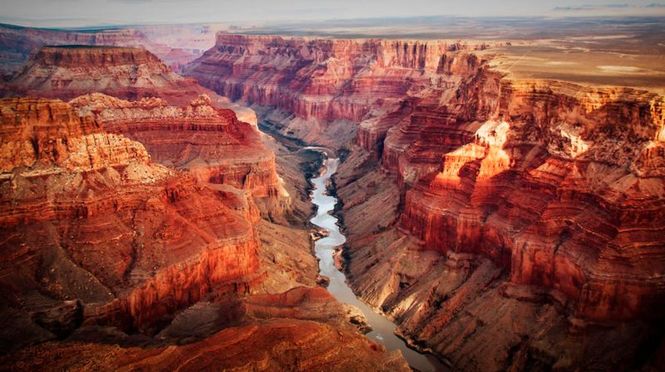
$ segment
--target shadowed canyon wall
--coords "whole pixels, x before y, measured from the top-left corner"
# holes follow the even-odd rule
[[[591,87],[556,81],[510,79],[488,67],[492,55],[477,56],[474,51],[493,47],[460,43],[362,40],[326,40],[218,34],[217,45],[187,67],[186,72],[206,86],[229,98],[282,111],[279,115],[269,112],[265,119],[285,134],[336,147],[351,146],[351,152],[335,179],[349,238],[346,270],[358,294],[399,321],[401,332],[419,345],[447,356],[458,369],[497,370],[512,368],[636,367],[648,363],[662,341],[662,310],[665,305],[664,176],[664,99],[659,95],[631,88]],[[342,131],[357,133],[350,145]]]

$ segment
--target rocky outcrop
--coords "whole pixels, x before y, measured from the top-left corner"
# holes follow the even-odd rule
[[[140,142],[144,145],[154,160],[166,165],[187,170],[202,182],[229,185],[242,190],[246,190],[257,198],[265,199],[277,209],[280,202],[286,202],[286,196],[275,169],[275,154],[263,145],[259,133],[255,127],[238,120],[234,112],[227,109],[216,109],[207,95],[202,95],[185,106],[172,106],[163,100],[156,98],[128,101],[96,93],[76,98],[69,103],[83,113],[92,113],[95,118],[108,132],[121,134]]]
[[[339,194],[345,202],[345,220],[350,226],[349,270],[352,284],[366,300],[402,321],[400,330],[451,359],[458,368],[476,370],[516,368],[592,366],[610,366],[615,362],[628,367],[640,366],[639,349],[651,350],[661,331],[650,326],[663,321],[657,309],[664,306],[665,244],[660,216],[664,210],[663,180],[659,170],[664,100],[658,95],[625,88],[592,88],[551,81],[509,81],[489,70],[479,69],[476,77],[458,86],[452,96],[444,92],[418,99],[418,103],[387,132],[381,155],[382,172],[356,171],[371,163],[352,163],[340,170]],[[391,176],[403,192],[397,213],[375,212],[383,206],[395,208],[372,192],[379,178]],[[606,352],[626,342],[637,346],[613,353],[614,362],[608,360]],[[365,193],[369,201],[346,203],[346,198]],[[492,350],[477,353],[491,339]]]
[[[459,43],[373,40],[332,40],[289,38],[274,36],[250,36],[219,33],[216,45],[184,70],[186,74],[195,78],[203,85],[226,97],[259,106],[272,106],[296,116],[283,131],[311,141],[327,139],[334,144],[337,133],[348,132],[353,125],[344,125],[332,132],[328,123],[335,121],[359,122],[367,117],[393,110],[400,104],[407,93],[427,88],[431,79],[448,80],[455,74],[462,75],[479,63],[478,59],[468,52],[475,49],[485,49],[486,45],[468,45]]]
[[[201,51],[214,45],[214,30],[206,26],[184,25],[161,25],[109,28],[93,29],[77,31],[69,30],[32,28],[4,24],[0,24],[0,58],[3,62],[0,66],[0,74],[4,77],[9,77],[19,71],[32,55],[43,46],[72,45],[105,46],[137,47],[144,48],[155,54],[175,71],[179,71],[180,67],[201,55]]]
[[[511,272],[511,282],[557,289],[576,302],[576,316],[599,320],[631,319],[652,314],[654,308],[663,306],[662,276],[652,274],[665,271],[664,226],[658,223],[659,215],[665,212],[663,181],[648,164],[657,164],[660,160],[642,160],[646,157],[660,158],[652,149],[660,146],[657,138],[663,124],[663,98],[656,95],[622,89],[592,89],[557,83],[512,82],[503,84],[492,116],[456,126],[471,133],[473,140],[443,155],[440,170],[431,177],[423,177],[406,196],[405,207],[400,226],[414,233],[429,249],[484,254]],[[420,156],[418,149],[411,148],[407,164],[417,163],[426,156]],[[425,139],[433,129],[427,128],[418,134]],[[461,138],[452,131],[450,142]]]
[[[244,291],[258,265],[258,239],[252,224],[258,217],[258,211],[241,207],[243,201],[232,194],[207,188],[192,177],[152,163],[144,146],[121,135],[107,133],[91,115],[80,116],[69,104],[55,100],[22,98],[2,100],[2,165],[0,211],[2,230],[2,285],[3,311],[19,310],[26,314],[36,311],[43,312],[68,300],[78,299],[84,304],[86,321],[109,323],[130,329],[146,329],[178,308],[190,305],[218,287]]]
[[[398,352],[386,352],[383,347],[358,334],[347,321],[339,318],[340,304],[336,302],[328,292],[321,288],[304,288],[300,287],[280,295],[251,297],[241,303],[205,312],[201,307],[183,312],[176,321],[188,321],[188,335],[193,324],[206,324],[201,317],[222,318],[235,310],[244,322],[216,332],[202,340],[182,344],[156,345],[147,348],[80,341],[49,343],[25,349],[9,358],[0,358],[3,364],[11,368],[83,370],[91,368],[128,370],[145,369],[226,369],[263,371],[282,370],[304,371],[317,370],[343,371],[364,369],[380,371],[409,371],[408,365]],[[178,334],[176,329],[170,329],[166,336]]]
[[[193,81],[183,78],[172,71],[153,54],[144,49],[138,48],[104,46],[100,47],[71,45],[55,47],[43,47],[30,59],[21,72],[15,75],[4,90],[4,95],[26,95],[65,99],[70,99],[84,94],[98,92],[129,99],[138,99],[144,97],[161,97],[175,104],[187,103],[201,94],[208,92]]]
[[[111,47],[60,46],[42,48],[20,74],[9,84],[8,95],[26,94],[67,99],[82,93],[91,94],[75,98],[72,102],[79,110],[92,113],[108,132],[122,134],[145,145],[153,159],[163,164],[187,170],[201,181],[227,185],[247,190],[260,199],[262,212],[279,216],[288,208],[288,200],[276,174],[274,154],[263,145],[257,130],[242,120],[255,124],[257,120],[252,110],[237,107],[191,80],[183,78],[173,72],[154,55],[144,49]],[[218,107],[230,107],[234,109],[218,109]],[[121,100],[128,97],[131,101]]]

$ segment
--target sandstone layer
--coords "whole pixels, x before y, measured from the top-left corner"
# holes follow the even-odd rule
[[[187,170],[200,181],[217,185],[225,185],[246,191],[263,202],[266,211],[277,215],[288,206],[288,197],[276,173],[274,153],[263,145],[259,132],[250,124],[239,121],[232,110],[216,108],[207,95],[202,95],[183,106],[173,106],[158,98],[150,98],[137,101],[128,101],[96,93],[76,98],[69,102],[82,113],[91,113],[107,132],[122,134],[143,144],[154,160],[168,166]]]
[[[422,89],[430,84],[430,78],[467,70],[477,64],[477,59],[467,51],[487,48],[485,44],[469,45],[452,42],[433,42],[370,40],[329,40],[237,35],[218,33],[217,44],[184,70],[187,75],[196,78],[198,82],[224,96],[258,106],[272,106],[288,114],[279,124],[291,119],[283,133],[297,136],[311,142],[322,141],[340,145],[340,139],[350,139],[348,133],[354,133],[352,122],[358,122],[371,112],[393,111],[409,91]]]
[[[56,306],[63,301],[76,299],[84,303],[87,318],[118,323],[128,329],[149,327],[161,317],[178,308],[195,302],[215,287],[230,285],[235,290],[239,290],[258,267],[258,239],[251,222],[258,219],[258,211],[236,207],[242,200],[206,187],[190,176],[153,163],[143,145],[120,135],[108,133],[90,116],[81,116],[67,103],[55,100],[21,98],[2,100],[2,202],[1,215],[3,255],[2,295],[6,306],[27,312]]]
[[[641,352],[651,356],[662,335],[660,310],[665,304],[665,245],[661,215],[665,212],[662,156],[663,102],[662,96],[626,88],[592,88],[551,81],[510,81],[484,67],[450,93],[446,89],[419,98],[408,113],[394,113],[401,118],[379,146],[358,136],[358,152],[370,159],[380,158],[381,169],[364,175],[346,167],[346,180],[340,179],[351,240],[348,269],[356,289],[370,302],[402,321],[401,331],[448,357],[457,368],[472,370],[552,368],[612,368],[613,364],[633,368],[643,363]],[[396,183],[390,217],[371,217],[387,205],[372,188],[387,178]],[[365,192],[368,202],[347,203],[345,197]],[[390,273],[392,281],[374,279]],[[372,162],[357,155],[356,162]]]
[[[164,133],[151,136],[151,130],[160,130],[158,122],[174,131],[201,130],[213,143],[189,141],[197,157],[209,155],[211,161],[226,157],[212,149],[225,146],[262,148],[251,125],[239,122],[231,111],[213,109],[204,97],[184,108],[168,106],[161,100],[126,101],[102,95],[82,96],[69,103],[50,99],[20,98],[0,100],[2,122],[0,223],[2,240],[1,290],[3,323],[0,333],[4,367],[11,369],[83,369],[121,370],[180,368],[188,369],[288,370],[409,370],[402,357],[363,337],[351,322],[356,312],[336,302],[324,288],[308,288],[301,285],[314,286],[317,269],[306,230],[260,221],[259,211],[249,194],[262,195],[262,187],[239,189],[231,177],[217,183],[195,176],[195,170],[176,170],[153,162],[146,147],[120,133],[138,137],[164,162],[180,153],[171,148],[178,145]]]
[[[51,98],[70,99],[83,94],[98,92],[129,99],[137,99],[145,97],[162,97],[175,104],[186,103],[206,91],[194,82],[176,74],[155,55],[142,48],[68,45],[55,47],[43,47],[28,61],[21,71],[14,76],[5,89],[5,95],[27,95]]]

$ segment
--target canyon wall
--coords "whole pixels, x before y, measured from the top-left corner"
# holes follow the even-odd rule
[[[64,300],[78,299],[91,308],[99,306],[115,309],[101,314],[130,319],[130,327],[146,327],[167,313],[200,299],[211,287],[245,281],[258,267],[258,238],[251,224],[258,218],[257,211],[238,209],[235,198],[207,188],[191,177],[153,163],[143,145],[120,135],[105,132],[90,115],[80,116],[69,104],[56,100],[22,98],[2,100],[2,197],[3,275],[2,295],[7,305],[30,310],[52,307]]]
[[[182,25],[162,25],[88,29],[73,30],[52,28],[46,29],[0,24],[0,75],[4,78],[9,78],[20,70],[27,61],[36,51],[45,46],[70,45],[105,46],[140,47],[148,50],[155,54],[171,68],[177,71],[184,65],[201,55],[202,51],[207,49],[214,45],[214,30],[218,27],[210,26]]]
[[[328,124],[335,121],[358,122],[373,112],[372,116],[394,110],[408,92],[426,89],[434,78],[441,80],[456,80],[474,67],[479,61],[468,51],[487,48],[485,44],[469,45],[453,42],[429,42],[373,40],[333,40],[286,38],[275,36],[249,36],[218,33],[217,44],[185,68],[185,73],[221,95],[253,105],[274,107],[296,116],[285,132],[313,141],[338,135],[344,138],[346,133],[354,131],[354,125],[341,125],[333,135]]]
[[[29,95],[51,98],[70,99],[83,94],[97,92],[130,99],[160,96],[176,104],[184,104],[207,91],[193,81],[183,78],[175,73],[153,54],[143,48],[111,47],[60,46],[60,47],[42,47],[7,84],[4,90],[5,95],[25,96]]]
[[[202,182],[229,185],[241,190],[247,190],[256,198],[271,199],[276,208],[280,198],[287,199],[285,192],[276,173],[274,153],[262,144],[259,132],[252,125],[239,121],[232,110],[215,108],[207,95],[200,96],[185,106],[172,106],[160,98],[148,98],[137,101],[128,101],[98,93],[75,98],[70,103],[82,113],[91,113],[106,130],[112,133],[119,133],[142,143],[155,161],[180,169],[186,169]]]
[[[407,169],[399,173],[403,178],[408,172],[408,167],[421,162],[428,156],[442,157],[438,171],[414,181],[414,187],[407,192],[400,226],[420,238],[428,249],[484,254],[510,270],[511,282],[536,285],[559,290],[576,303],[576,315],[596,320],[629,319],[650,315],[665,304],[665,294],[662,290],[662,276],[653,274],[665,270],[665,242],[660,217],[665,211],[662,170],[663,144],[659,137],[663,127],[663,97],[623,88],[594,89],[553,82],[503,82],[496,93],[495,111],[486,116],[468,118],[466,112],[458,112],[453,120],[457,129],[449,132],[433,124],[421,129],[419,139],[429,137],[436,131],[443,134],[443,142],[453,143],[454,150],[444,152],[410,146],[409,153],[398,156]],[[396,127],[388,136],[401,138],[403,132]],[[422,120],[414,114],[411,122]],[[468,131],[461,136],[457,133],[460,129]]]
[[[202,87],[192,80],[180,77],[151,53],[140,48],[61,46],[41,48],[20,73],[7,85],[6,96],[27,95],[68,99],[79,97],[71,102],[80,110],[93,113],[107,131],[123,134],[144,144],[153,158],[162,164],[188,170],[202,181],[228,185],[253,191],[254,196],[262,199],[262,212],[280,215],[288,208],[288,199],[276,174],[274,154],[262,144],[258,131],[244,121],[255,124],[256,118],[252,110],[231,104],[225,99]]]
[[[665,245],[661,216],[665,210],[662,143],[664,97],[631,88],[595,88],[553,81],[508,80],[484,66],[461,85],[406,100],[402,108],[386,119],[393,122],[382,144],[361,140],[372,122],[362,122],[356,151],[369,157],[355,156],[340,172],[338,184],[342,201],[364,193],[369,201],[345,204],[344,215],[356,227],[350,228],[349,271],[353,285],[371,303],[402,321],[401,331],[448,357],[458,368],[476,370],[591,367],[610,368],[613,364],[633,368],[644,363],[641,352],[652,356],[662,334],[660,309],[665,305]],[[395,181],[397,190],[374,193],[376,183],[387,178]],[[386,192],[393,192],[399,203],[385,203]],[[385,207],[389,216],[371,217]],[[352,168],[374,169],[367,174]],[[491,339],[491,350],[481,348]],[[618,351],[625,343],[636,346]],[[381,165],[370,165],[378,157]]]
[[[65,46],[42,48],[2,92],[9,96],[31,95],[71,99],[68,103],[50,98],[7,98],[0,101],[2,144],[0,148],[0,246],[2,251],[0,303],[0,359],[7,368],[54,369],[108,369],[175,368],[186,354],[185,368],[233,368],[263,370],[360,369],[409,370],[403,357],[360,335],[357,311],[338,303],[322,288],[316,288],[317,264],[311,253],[310,236],[299,217],[290,216],[291,198],[277,174],[275,154],[265,146],[255,123],[247,123],[235,113],[247,113],[191,80],[180,78],[148,51],[132,48]],[[294,192],[304,192],[305,185],[289,185]],[[287,166],[292,173],[299,172],[298,163]],[[78,357],[63,359],[64,352]],[[158,354],[163,362],[153,362]]]
[[[423,348],[429,348],[450,359],[457,368],[475,370],[594,367],[609,368],[615,364],[635,368],[655,353],[662,337],[662,310],[665,305],[665,227],[661,221],[665,208],[663,163],[664,97],[638,89],[584,86],[556,81],[510,79],[490,67],[492,54],[473,52],[493,46],[435,42],[358,40],[328,40],[219,34],[216,46],[186,68],[187,73],[218,93],[252,104],[277,108],[265,113],[272,128],[307,141],[352,149],[335,180],[350,243],[345,251],[350,282],[362,298],[397,319],[401,333]],[[357,133],[351,144],[344,132]],[[617,352],[617,345],[632,344]]]

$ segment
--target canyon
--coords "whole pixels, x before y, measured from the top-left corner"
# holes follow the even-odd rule
[[[503,49],[506,44],[383,40],[349,40],[219,34],[217,45],[185,69],[186,74],[221,94],[251,105],[262,115],[263,125],[279,133],[336,148],[348,154],[335,178],[347,238],[345,269],[351,285],[359,296],[397,321],[401,333],[422,349],[432,349],[462,370],[489,370],[545,368],[632,368],[649,362],[662,351],[665,263],[663,177],[663,96],[649,88],[603,87],[566,81],[519,78],[492,68],[492,48]]]
[[[11,369],[135,370],[139,369],[328,370],[409,370],[415,359],[431,358],[421,367],[472,371],[616,369],[660,370],[665,362],[665,108],[660,69],[614,76],[594,75],[595,65],[579,66],[584,75],[555,69],[564,50],[572,61],[603,59],[603,67],[651,60],[622,39],[602,34],[581,58],[572,52],[578,41],[477,38],[456,39],[305,37],[217,33],[213,47],[212,31],[204,26],[136,26],[83,32],[0,26],[2,68],[0,146],[1,347],[0,362]],[[383,328],[367,334],[367,324],[385,316],[397,326],[390,342],[407,342],[406,358],[378,336]],[[327,161],[308,145],[331,155]],[[618,51],[605,55],[610,40]]]
[[[102,46],[132,47],[145,49],[155,54],[167,65],[176,71],[199,56],[214,44],[215,32],[224,26],[215,24],[205,25],[141,25],[122,27],[103,27],[88,29],[62,29],[25,27],[0,23],[0,76],[7,79],[22,69],[24,65],[36,51],[45,46],[72,45]]]
[[[404,358],[361,335],[356,310],[339,303],[316,283],[317,269],[302,216],[310,212],[293,199],[306,197],[306,184],[297,164],[282,164],[296,181],[286,184],[277,174],[276,158],[254,124],[241,121],[236,112],[217,104],[229,102],[174,73],[148,51],[135,48],[68,46],[42,48],[13,82],[14,86],[0,102],[2,115],[2,196],[0,212],[2,225],[2,363],[13,369],[89,368],[95,360],[102,369],[168,368],[180,363],[183,354],[189,357],[192,369],[214,366],[259,370],[324,368],[334,370],[369,368],[373,370],[408,370]],[[83,84],[73,89],[48,89],[51,83],[33,85],[43,69],[56,69],[59,74],[84,74],[100,77],[109,84]],[[130,77],[138,69],[161,83],[144,92],[141,80]],[[193,89],[175,94],[169,87],[184,81]],[[82,352],[88,358],[62,359]],[[286,354],[269,350],[290,350]]]

